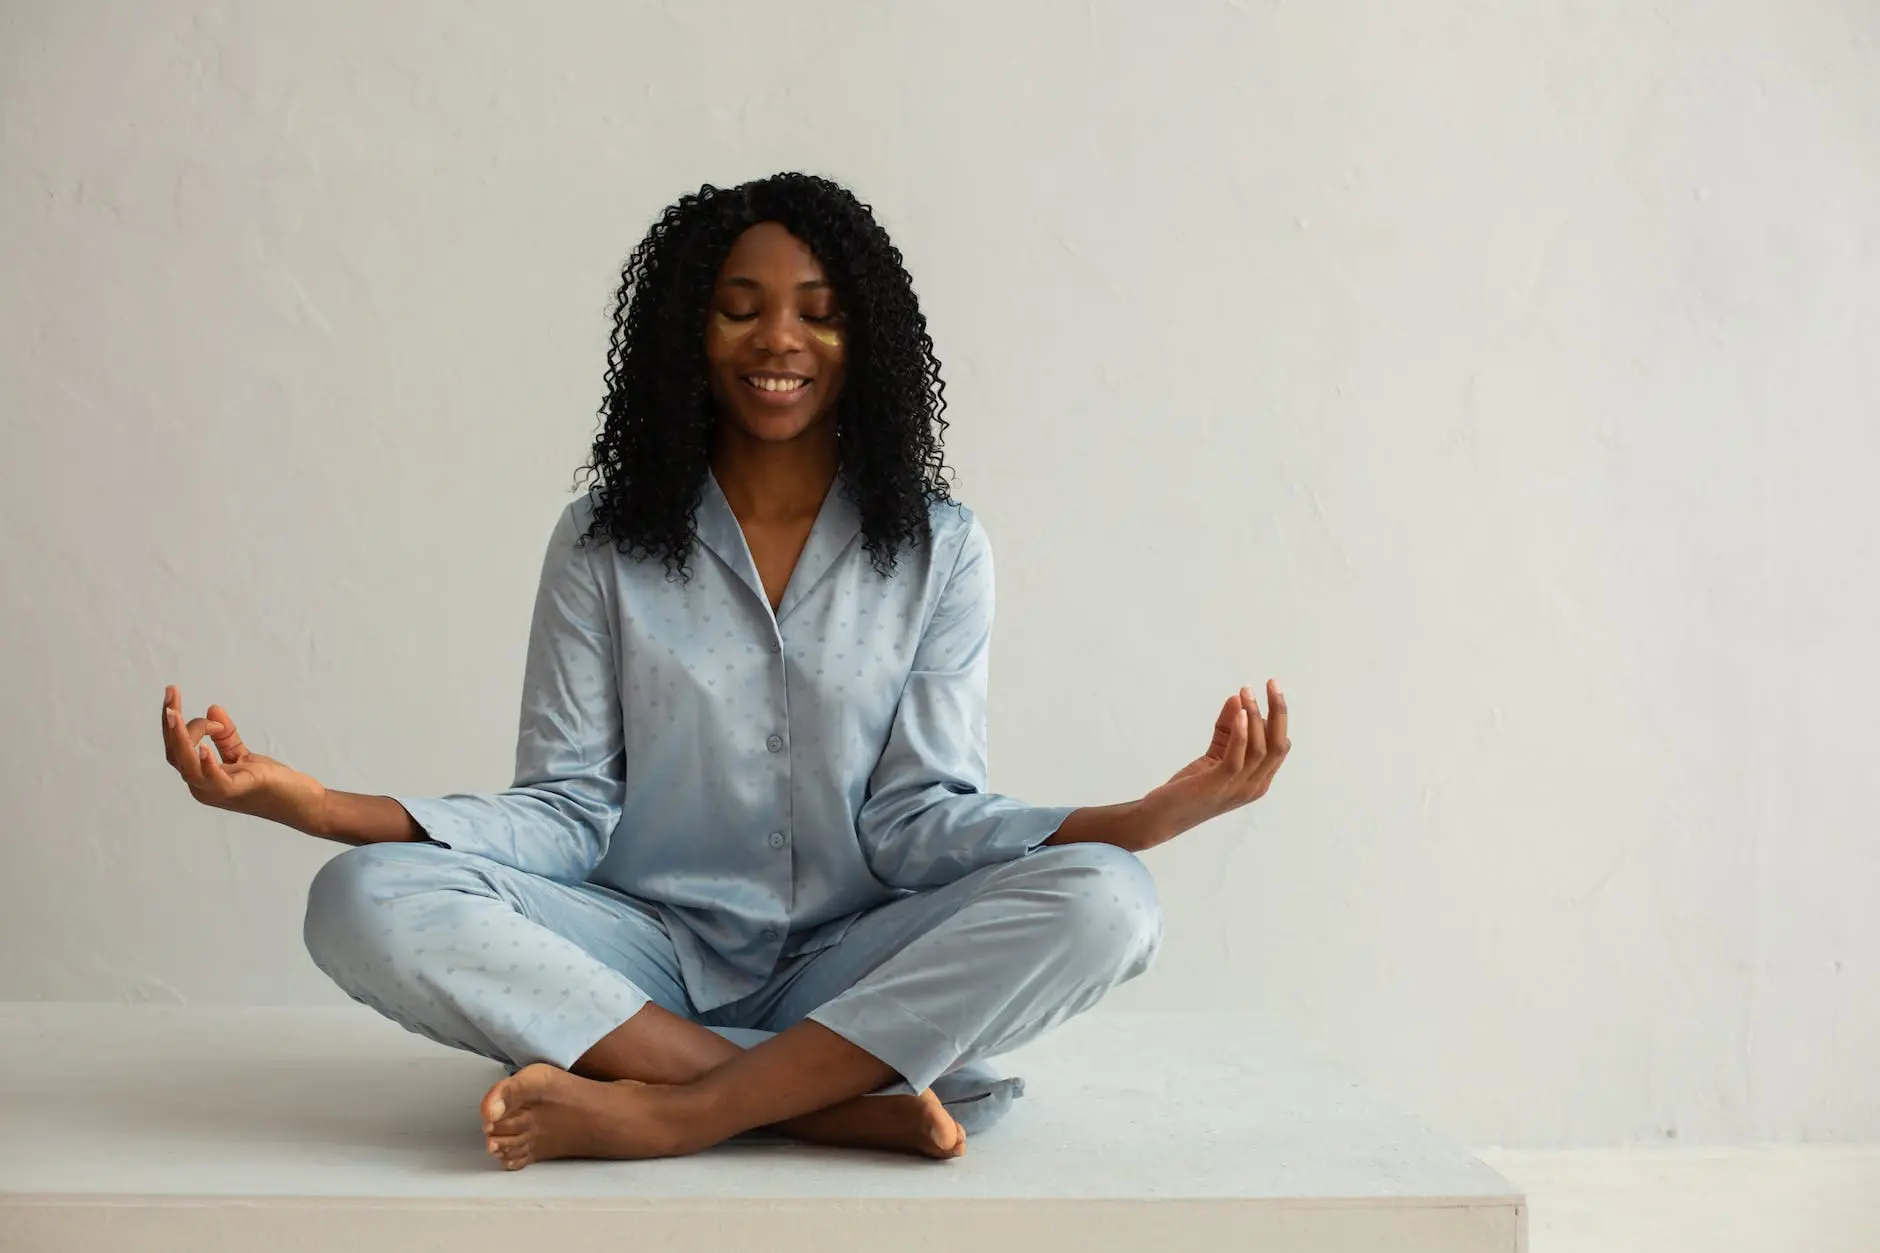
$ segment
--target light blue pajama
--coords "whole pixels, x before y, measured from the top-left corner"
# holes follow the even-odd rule
[[[349,994],[425,1036],[517,1065],[540,1059],[565,1067],[649,1001],[737,1038],[737,1028],[773,1031],[813,1018],[893,1066],[911,1089],[1031,1038],[1147,968],[1162,934],[1152,881],[1137,857],[1108,845],[1042,846],[1072,808],[1032,806],[987,790],[986,697],[994,595],[991,547],[975,516],[957,503],[931,507],[932,544],[903,550],[891,577],[873,569],[843,477],[835,479],[774,615],[740,528],[714,476],[706,478],[688,584],[599,540],[576,544],[594,513],[592,493],[563,508],[544,555],[525,667],[514,784],[503,792],[398,798],[430,839],[343,851],[315,876],[305,926],[311,956]]]

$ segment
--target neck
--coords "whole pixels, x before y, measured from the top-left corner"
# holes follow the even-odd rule
[[[779,442],[754,439],[734,422],[721,420],[711,459],[711,469],[734,514],[741,523],[774,524],[790,523],[816,517],[838,470],[838,456],[831,423],[824,437],[813,428],[795,439]]]

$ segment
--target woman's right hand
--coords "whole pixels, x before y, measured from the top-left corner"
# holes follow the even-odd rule
[[[276,760],[246,749],[231,718],[220,705],[209,705],[206,718],[183,719],[179,689],[172,685],[164,688],[163,733],[166,757],[188,785],[192,796],[201,804],[280,822],[310,834],[320,834],[326,791],[317,780]],[[215,742],[215,752],[199,742],[205,734]]]

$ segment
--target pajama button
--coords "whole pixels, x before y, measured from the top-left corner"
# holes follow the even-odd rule
[[[770,642],[769,651],[774,654],[781,652],[781,645],[778,641],[774,640]]]
[[[768,838],[770,846],[774,848],[781,848],[785,842],[785,836],[783,832],[779,831],[775,831],[770,834]]]
[[[779,752],[783,747],[784,742],[781,736],[772,734],[766,741],[768,750],[773,753]]]
[[[765,929],[761,934],[761,938],[766,941],[774,941],[777,937],[777,932],[772,929]]]

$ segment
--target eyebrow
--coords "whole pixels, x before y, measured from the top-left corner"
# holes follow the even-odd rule
[[[757,280],[742,276],[733,276],[723,280],[723,285],[761,289],[761,285]],[[798,290],[824,289],[831,288],[832,284],[824,280],[818,279],[802,281],[796,285]]]

